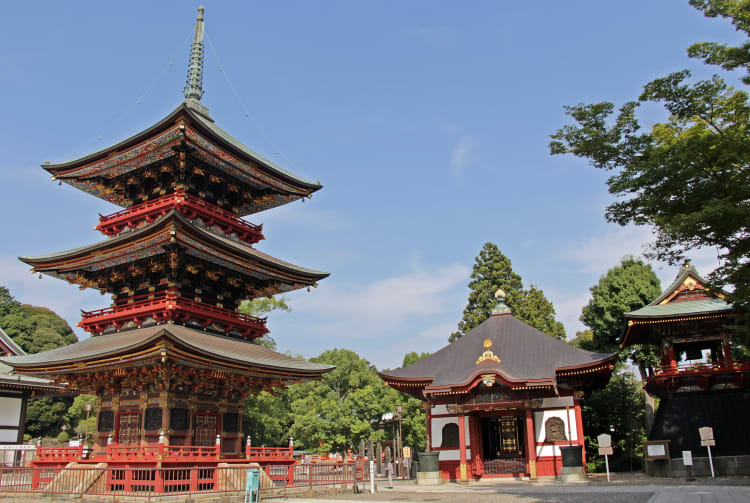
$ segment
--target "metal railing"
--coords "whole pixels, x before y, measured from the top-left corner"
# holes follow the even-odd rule
[[[174,468],[90,467],[51,468],[33,467],[12,467],[0,468],[0,494],[16,493],[58,495],[104,495],[111,496],[126,495],[130,497],[149,497],[163,494],[234,493],[244,492],[249,468],[245,466],[215,466]],[[260,478],[260,489],[265,490],[287,487],[306,487],[349,484],[369,481],[369,472],[364,461],[352,463],[326,463],[287,465],[265,465]]]

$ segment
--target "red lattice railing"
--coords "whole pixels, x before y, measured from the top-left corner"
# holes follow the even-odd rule
[[[240,239],[251,244],[256,243],[264,238],[262,231],[262,225],[256,225],[239,218],[233,213],[210,203],[196,196],[186,193],[183,189],[179,189],[174,192],[130,207],[112,214],[104,216],[100,215],[100,223],[94,228],[108,236],[116,235],[128,228],[133,228],[153,222],[173,208],[190,219],[199,219],[209,227],[218,226],[225,234],[234,234]]]
[[[82,319],[78,326],[91,333],[101,333],[110,328],[120,329],[130,322],[138,326],[150,320],[157,322],[175,321],[181,323],[189,321],[195,321],[205,328],[212,324],[217,324],[226,332],[238,331],[245,338],[253,339],[264,335],[269,331],[266,327],[266,318],[259,318],[182,297],[173,292],[156,294],[151,298],[91,311],[82,311]]]

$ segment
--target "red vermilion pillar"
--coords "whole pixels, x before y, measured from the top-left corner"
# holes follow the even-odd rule
[[[460,468],[460,482],[468,483],[467,466],[466,439],[466,427],[465,416],[462,412],[458,417],[459,435]]]
[[[579,400],[574,400],[574,401],[576,428],[577,444],[583,446],[582,453],[582,459],[583,467],[586,468],[586,462],[585,439],[583,429],[583,424],[581,410],[581,404]]]
[[[525,412],[526,448],[527,454],[529,477],[534,480],[537,476],[536,471],[536,436],[533,411],[527,408]]]

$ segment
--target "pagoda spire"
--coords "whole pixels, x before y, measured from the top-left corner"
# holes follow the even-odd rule
[[[204,35],[204,6],[198,6],[198,16],[196,20],[194,32],[194,38],[191,47],[187,77],[184,93],[185,101],[187,105],[197,109],[207,115],[208,110],[199,102],[204,94],[203,87],[203,71],[204,49],[203,41]]]

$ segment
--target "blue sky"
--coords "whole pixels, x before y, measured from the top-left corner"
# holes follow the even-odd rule
[[[603,174],[574,158],[548,155],[549,135],[567,122],[562,106],[604,100],[620,103],[637,97],[644,82],[687,67],[703,77],[710,71],[684,54],[688,44],[709,39],[736,43],[740,38],[726,21],[706,19],[683,0],[619,2],[583,1],[568,2],[324,1],[205,2],[207,44],[203,102],[221,128],[292,172],[325,185],[312,199],[247,217],[264,225],[265,238],[256,248],[299,265],[332,272],[316,289],[288,295],[293,312],[271,314],[269,324],[280,350],[312,356],[332,347],[352,349],[380,368],[398,367],[406,351],[433,351],[445,345],[465,306],[472,262],[486,240],[497,243],[527,284],[539,286],[554,303],[570,337],[583,327],[577,319],[593,284],[625,254],[639,254],[652,233],[646,228],[622,228],[604,221],[603,210],[610,201]],[[22,302],[50,307],[75,326],[79,309],[104,307],[110,298],[49,278],[37,279],[16,257],[64,250],[103,239],[95,230],[97,213],[108,214],[117,208],[68,186],[52,183],[40,163],[65,161],[110,145],[155,123],[181,102],[197,2],[54,2],[5,3],[0,45],[2,64],[3,133],[0,137],[0,177],[4,238],[0,244],[0,281]],[[698,268],[707,273],[714,264],[710,249],[693,254]],[[663,284],[671,280],[677,270],[654,263]],[[659,109],[647,109],[647,121],[661,120]]]

